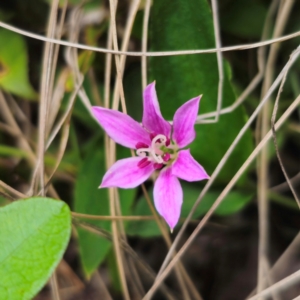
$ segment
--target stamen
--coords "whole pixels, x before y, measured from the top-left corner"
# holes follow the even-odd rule
[[[146,157],[148,152],[149,154],[151,153],[151,149],[149,148],[140,148],[139,150],[138,148],[136,152],[138,156],[142,157]]]
[[[151,161],[147,158],[149,157],[144,157],[143,159],[138,162],[138,167],[143,168],[144,168],[150,164],[151,164]]]
[[[174,159],[172,154],[174,146],[170,144],[170,138],[168,138],[162,134],[158,134],[150,133],[151,143],[149,146],[141,141],[136,144],[136,152],[138,156],[143,158],[138,164],[139,168],[143,168],[147,166],[151,163],[153,163],[155,169],[161,169],[170,159]]]
[[[136,149],[144,148],[148,148],[149,146],[146,144],[142,142],[138,142],[135,147],[136,147]]]
[[[160,140],[160,143],[164,143],[162,144],[166,143],[167,139],[164,135],[160,134],[159,134],[155,136],[156,137],[152,139],[151,146],[153,147],[154,144]]]
[[[160,164],[164,162],[163,161],[162,157],[158,154],[156,152],[158,148],[157,147],[156,143],[157,143],[159,139],[160,141],[161,142],[157,145],[160,146],[165,143],[167,139],[164,135],[160,134],[153,138],[153,139],[151,143],[151,150],[150,152],[152,157],[156,162]]]

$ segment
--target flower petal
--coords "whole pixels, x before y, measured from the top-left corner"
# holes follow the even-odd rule
[[[138,166],[139,162],[144,158],[138,157],[132,157],[130,158],[122,159],[113,164],[110,168],[106,173],[103,178],[100,188],[110,187],[129,188],[133,188],[139,185],[148,179],[154,170],[153,162],[149,165],[142,168]]]
[[[194,126],[198,112],[199,107],[199,103],[201,96],[199,96],[188,101],[180,107],[179,107],[175,113],[173,121],[173,139],[175,140],[179,147],[185,147],[193,141],[195,137],[195,131]]]
[[[144,127],[156,134],[163,134],[167,137],[170,137],[171,128],[171,124],[165,120],[162,116],[159,105],[156,93],[155,86],[155,81],[146,87],[144,91],[143,98],[144,98],[143,105],[144,106],[142,122]]]
[[[199,181],[205,179],[209,179],[210,177],[209,176],[201,165],[194,159],[190,153],[190,149],[186,149],[188,150],[183,150],[179,151],[178,156],[176,160],[173,164],[171,168],[172,172],[172,176],[173,175],[180,178],[181,179],[191,182],[192,181]]]
[[[156,208],[159,213],[165,220],[168,224],[172,231],[179,219],[180,215],[183,198],[183,194],[181,186],[179,180],[174,176],[172,174],[171,168],[164,168],[160,173],[154,185],[154,203]]]
[[[94,116],[103,128],[108,135],[117,143],[126,147],[134,149],[137,143],[143,143],[148,145],[152,144],[149,135],[143,127],[136,121],[129,116],[125,114],[115,110],[98,107],[92,107],[92,112]]]

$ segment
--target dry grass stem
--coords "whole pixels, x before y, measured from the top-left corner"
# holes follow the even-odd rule
[[[217,0],[212,0],[212,9],[214,28],[215,42],[217,50],[217,55],[218,71],[219,75],[218,90],[217,104],[216,113],[215,117],[214,122],[218,122],[220,114],[220,111],[222,107],[223,93],[224,72],[223,65],[223,61],[222,52],[217,49],[221,49],[221,41],[219,23],[218,9]]]
[[[268,264],[269,224],[269,214],[268,193],[269,185],[268,181],[269,175],[268,168],[269,170],[268,153],[268,144],[262,149],[261,155],[258,160],[258,201],[259,223],[259,235],[258,258],[258,292],[262,291],[265,287],[264,282],[265,273],[269,271],[265,268]],[[271,45],[266,67],[266,72],[263,83],[262,95],[264,95],[270,87],[273,81],[275,65],[279,49],[278,44]],[[274,29],[273,38],[279,37],[283,32],[294,1],[284,1],[286,2],[281,1],[282,7],[279,7]],[[270,118],[270,109],[271,105],[269,101],[262,110],[261,119],[261,123],[260,138],[264,137],[270,128],[269,120]]]
[[[151,1],[152,0],[146,0],[145,4],[143,22],[142,41],[142,52],[147,52],[148,31],[148,26],[150,13]],[[141,58],[141,62],[142,82],[142,89],[144,90],[147,84],[147,58],[146,56],[142,56]]]
[[[42,41],[79,49],[95,51],[95,52],[108,53],[119,55],[136,56],[140,57],[143,56],[151,57],[156,56],[168,56],[189,55],[211,53],[216,53],[219,51],[225,52],[230,51],[236,51],[257,48],[289,40],[300,36],[300,31],[291,34],[285,35],[279,38],[274,39],[270,39],[265,41],[248,44],[245,44],[234,46],[223,47],[219,49],[214,48],[202,50],[193,50],[171,51],[142,52],[135,52],[114,50],[98,47],[89,46],[82,44],[59,40],[52,38],[48,38],[44,36],[32,33],[7,24],[4,22],[0,22],[0,27],[2,27],[22,35]]]

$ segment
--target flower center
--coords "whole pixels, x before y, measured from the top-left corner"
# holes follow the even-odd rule
[[[137,152],[136,150],[137,155],[144,158],[139,162],[139,167],[143,168],[150,164],[151,162],[154,163],[154,168],[158,169],[162,168],[164,165],[168,165],[172,163],[176,159],[177,155],[177,150],[178,148],[176,144],[172,143],[169,138],[164,135],[160,134],[154,135],[156,134],[150,134],[151,139],[152,137],[151,145],[149,146],[145,144],[140,142],[136,144]]]

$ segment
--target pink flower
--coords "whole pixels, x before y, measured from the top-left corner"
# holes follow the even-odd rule
[[[129,116],[118,111],[113,110],[100,107],[92,107],[93,114],[105,131],[116,143],[132,149],[136,149],[137,156],[119,160],[105,174],[100,187],[134,188],[146,181],[156,169],[160,171],[159,175],[154,185],[154,203],[157,210],[168,224],[172,231],[179,220],[183,198],[183,192],[178,178],[191,182],[205,179],[209,179],[209,177],[204,169],[192,156],[189,149],[185,150],[178,150],[185,147],[195,139],[195,133],[194,126],[199,107],[200,96],[192,99],[183,104],[175,113],[172,125],[163,118],[161,114],[155,88],[155,81],[147,86],[144,92],[144,108],[142,121],[142,125]]]

